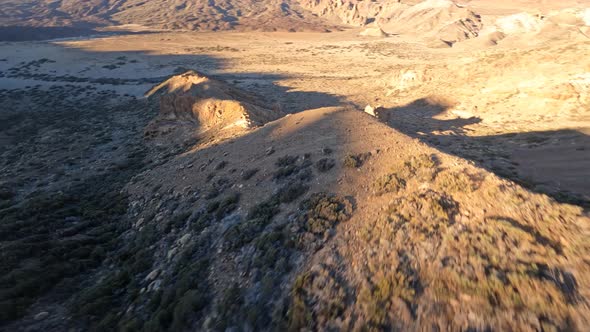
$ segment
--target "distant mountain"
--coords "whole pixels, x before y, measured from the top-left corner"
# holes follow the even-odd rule
[[[77,36],[95,33],[95,29],[128,25],[122,29],[156,30],[217,31],[231,30],[246,31],[251,30],[274,31],[329,31],[346,27],[359,27],[378,28],[388,34],[403,34],[426,40],[432,47],[448,47],[458,42],[479,37],[482,42],[492,45],[507,34],[541,29],[545,22],[545,17],[554,17],[555,13],[543,15],[522,14],[500,18],[500,16],[531,9],[535,1],[516,0],[515,8],[494,14],[494,3],[490,0],[467,1],[461,0],[249,0],[21,0],[0,0],[0,40],[11,41]],[[586,36],[589,25],[582,23],[587,14],[579,11],[565,12],[557,19],[550,19],[551,23],[560,25],[563,29],[573,25],[578,31],[574,32]],[[482,12],[487,20],[482,19]]]
[[[243,29],[248,30],[283,30],[287,31],[324,30],[332,26],[300,6],[299,2],[288,0],[152,0],[90,0],[86,1],[70,0],[0,0],[0,26],[71,27],[91,27],[135,24],[157,29],[201,30],[209,31]]]
[[[296,31],[325,31],[344,26],[354,26],[377,25],[388,33],[399,33],[420,35],[442,40],[449,44],[477,36],[482,26],[479,15],[453,1],[447,0],[427,0],[423,1],[409,0],[375,0],[371,1],[353,0],[152,0],[90,0],[86,1],[70,0],[0,0],[0,27],[26,26],[39,28],[58,27],[69,27],[73,29],[115,26],[132,24],[151,29],[205,31],[233,30]]]

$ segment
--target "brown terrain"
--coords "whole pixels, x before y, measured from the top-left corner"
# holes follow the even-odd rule
[[[590,7],[588,1],[446,1],[267,0],[263,1],[115,1],[0,1],[0,6],[0,111],[0,330],[13,331],[382,331],[586,331],[590,320]]]

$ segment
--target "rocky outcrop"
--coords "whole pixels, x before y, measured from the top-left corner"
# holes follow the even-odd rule
[[[160,106],[160,112],[158,116],[147,129],[148,136],[162,128],[177,125],[187,125],[199,134],[212,129],[248,128],[261,125],[280,116],[279,112],[266,108],[257,98],[229,85],[224,82],[210,78],[195,71],[188,71],[183,74],[174,76],[154,87],[145,95],[149,98],[157,99]]]

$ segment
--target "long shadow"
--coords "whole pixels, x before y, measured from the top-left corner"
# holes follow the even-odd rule
[[[484,136],[469,136],[469,125],[480,123],[481,119],[477,117],[449,119],[438,119],[434,117],[447,113],[451,106],[443,101],[430,98],[422,98],[403,106],[380,110],[378,117],[390,126],[406,134],[445,152],[473,161],[478,165],[498,175],[514,181],[534,191],[550,195],[558,201],[580,205],[586,208],[590,208],[590,137],[581,131],[570,129],[516,133]]]
[[[213,73],[224,68],[224,60],[207,54],[187,55],[154,55],[142,50],[130,52],[96,52],[80,49],[67,48],[67,52],[79,52],[85,59],[93,58],[101,79],[73,70],[69,75],[59,75],[52,71],[52,66],[74,66],[59,59],[39,58],[33,61],[19,62],[0,79],[25,80],[30,86],[23,89],[0,89],[0,98],[3,102],[0,111],[0,141],[8,143],[0,151],[4,157],[0,169],[0,246],[3,250],[0,260],[4,277],[0,279],[0,328],[16,329],[24,323],[19,321],[37,301],[51,299],[63,306],[75,294],[84,294],[86,288],[93,285],[92,275],[105,259],[113,259],[122,268],[148,266],[145,250],[134,249],[127,253],[131,244],[118,241],[119,236],[130,229],[129,220],[125,217],[127,198],[118,194],[129,180],[165,161],[145,159],[145,148],[139,147],[137,135],[142,136],[145,122],[156,115],[150,109],[141,114],[140,107],[112,107],[118,97],[133,105],[133,97],[123,95],[128,87],[148,87],[177,71],[191,68]],[[339,97],[315,92],[293,91],[287,86],[278,85],[286,76],[261,73],[211,75],[226,79],[246,91],[257,94],[268,107],[280,104],[284,113],[296,113],[305,109],[342,104]],[[156,66],[167,67],[144,76],[136,71],[124,70],[125,66],[141,66],[144,61],[147,69]],[[63,330],[68,322],[49,322],[52,330]],[[185,151],[171,149],[165,158],[172,158]],[[106,61],[120,67],[115,69],[101,68]],[[274,127],[270,126],[264,132],[270,135]],[[29,267],[26,262],[35,262],[34,268]],[[127,140],[126,136],[133,136],[135,141]],[[122,286],[114,290],[125,292]],[[144,255],[136,258],[135,251]],[[138,261],[132,264],[128,259]]]
[[[191,324],[205,318],[206,312],[216,306],[221,319],[236,324],[251,318],[253,326],[276,330],[270,323],[273,301],[289,290],[283,286],[311,254],[298,248],[283,226],[294,221],[284,214],[295,201],[316,191],[335,190],[312,180],[318,175],[313,162],[343,154],[354,137],[337,125],[340,119],[327,112],[306,122],[305,114],[296,114],[288,118],[289,126],[272,123],[241,137],[193,152],[171,147],[166,156],[144,158],[143,149],[133,149],[133,144],[114,137],[112,120],[89,122],[84,132],[73,127],[61,150],[70,170],[88,158],[90,166],[95,155],[85,156],[87,148],[76,150],[83,142],[86,133],[90,135],[99,127],[108,137],[97,138],[95,150],[101,159],[108,159],[113,151],[125,152],[126,158],[108,170],[111,177],[89,171],[78,181],[67,173],[62,183],[72,190],[58,196],[62,188],[47,189],[29,202],[8,202],[12,217],[0,223],[8,240],[0,239],[0,264],[8,276],[0,280],[0,324],[28,315],[29,321],[12,323],[6,330],[17,330],[25,324],[35,330],[63,331],[73,327],[112,330],[120,320],[128,330],[142,330],[143,322],[156,323],[151,330],[190,330]],[[495,143],[507,144],[507,149],[516,148],[515,136],[467,137],[468,125],[478,123],[479,119],[436,120],[432,117],[448,109],[445,104],[419,100],[404,107],[386,110],[380,114],[392,127],[446,151],[474,160],[485,167]],[[9,125],[0,126],[0,138],[6,133],[19,149],[10,150],[15,159],[6,160],[3,169],[15,170],[11,174],[1,173],[0,182],[50,177],[61,164],[44,166],[50,159],[37,158],[38,150],[45,150],[52,131],[63,126],[63,117],[47,119],[58,112],[38,112],[27,117],[13,116]],[[285,113],[296,113],[309,108],[340,105],[344,102],[337,96],[315,92],[295,91],[276,83],[287,76],[260,73],[214,75],[262,97],[265,103],[283,104]],[[178,67],[213,73],[222,68],[224,60],[207,55],[154,55],[141,52],[80,52],[97,58],[141,55],[141,59],[167,63],[169,75]],[[147,292],[138,286],[153,273],[155,250],[178,260],[168,265],[159,280],[162,292],[151,287]],[[158,72],[149,77],[114,69],[111,73],[122,80],[121,87],[151,83],[163,74]],[[125,184],[135,185],[135,180],[150,200],[141,206],[118,195]],[[192,244],[183,252],[168,251],[168,241],[185,231]],[[260,167],[256,176],[244,181],[259,182],[249,187],[242,187],[225,179]],[[32,96],[34,102],[42,104],[46,101],[34,89],[11,91],[17,101]],[[38,299],[45,300],[37,309],[50,308],[52,318],[38,321],[31,318],[40,311],[28,311]],[[141,136],[146,117],[154,117],[154,113],[146,112],[128,122],[140,126],[125,128]],[[231,245],[249,247],[250,252],[236,248],[218,251],[227,234],[233,234]],[[244,219],[236,213],[239,198],[245,207],[257,206],[256,213],[243,213]],[[342,166],[334,166],[326,183],[337,183]],[[198,204],[192,199],[211,190],[218,195]],[[452,146],[488,147],[488,152],[477,154],[476,148],[454,151]],[[50,74],[49,80],[39,80],[50,85],[70,82]],[[75,102],[63,106],[63,112],[69,114],[79,111]],[[227,286],[220,302],[214,304],[214,291]],[[234,276],[253,281],[233,288]],[[59,317],[60,311],[75,310],[70,320]],[[146,315],[128,318],[135,313],[134,307],[145,311]],[[249,202],[238,194],[251,190]],[[17,162],[18,155],[24,155],[28,164]],[[102,82],[85,81],[80,84],[106,85]],[[124,120],[128,115],[128,109],[118,110]],[[0,114],[15,115],[6,107]],[[287,189],[277,196],[274,187]],[[95,116],[112,114],[108,108]],[[211,329],[225,330],[227,326],[215,325]],[[77,125],[85,116],[68,122]],[[343,283],[335,270],[335,282]],[[333,149],[332,154],[326,154],[324,147]],[[264,165],[273,167],[265,175]],[[48,124],[30,120],[51,120]],[[177,188],[179,183],[187,184],[187,188]],[[341,301],[350,301],[348,293]],[[504,159],[496,152],[494,159]],[[224,232],[232,226],[235,232]],[[251,307],[245,308],[245,297]],[[576,284],[568,281],[566,288]],[[83,90],[78,97],[86,98]],[[234,160],[247,161],[239,165]],[[193,181],[184,180],[194,175]]]
[[[68,38],[95,38],[119,35],[126,35],[147,34],[154,33],[147,31],[143,32],[121,31],[103,31],[97,30],[93,27],[37,27],[15,26],[2,26],[0,29],[0,42],[12,42],[33,41],[37,41]]]
[[[298,91],[286,86],[278,84],[278,81],[291,78],[287,75],[248,73],[230,74],[225,73],[210,76],[225,81],[249,92],[255,93],[263,98],[271,105],[277,105],[282,112],[290,114],[299,112],[310,109],[342,105],[345,101],[340,96],[314,91]]]

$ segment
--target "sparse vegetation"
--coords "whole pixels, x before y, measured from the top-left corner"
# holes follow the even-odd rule
[[[336,277],[336,273],[327,266],[319,265],[321,266],[315,266],[311,272],[305,272],[297,276],[294,282],[291,292],[291,302],[288,314],[288,329],[291,331],[296,331],[308,329],[312,329],[318,326],[329,327],[331,323],[338,318],[342,318],[346,307],[346,301],[348,296],[346,290]]]
[[[322,235],[328,230],[335,226],[339,222],[345,221],[351,217],[352,213],[352,205],[347,199],[334,195],[323,193],[316,193],[311,195],[311,197],[301,203],[300,208],[306,212],[303,218],[305,222],[305,228],[307,231],[317,235]]]
[[[293,201],[303,195],[310,187],[302,182],[297,181],[288,184],[279,189],[278,194],[278,200],[282,203],[289,203]]]
[[[419,181],[424,182],[428,182],[432,181],[435,177],[438,171],[436,160],[435,161],[434,157],[426,154],[419,154],[419,155],[410,157],[409,161],[405,162],[403,169],[400,175],[402,178],[409,179],[415,177]]]
[[[214,169],[217,171],[218,170],[220,170],[226,167],[227,163],[226,161],[222,161],[220,162],[216,165]]]
[[[393,174],[387,174],[380,177],[375,180],[372,186],[374,191],[376,195],[382,195],[388,193],[395,193],[400,190],[405,188],[406,184],[405,180],[400,178],[397,174],[391,173]]]
[[[534,194],[519,185],[538,190],[554,185],[523,176],[528,168],[544,170],[536,155],[562,147],[581,161],[586,135],[579,129],[547,134],[540,120],[567,116],[568,125],[584,115],[578,98],[569,98],[585,84],[578,64],[564,75],[550,65],[550,84],[540,90],[520,85],[521,94],[510,94],[513,81],[493,79],[481,65],[489,60],[509,75],[505,62],[517,61],[520,51],[492,50],[465,62],[453,54],[397,43],[363,37],[363,42],[322,45],[320,41],[298,46],[303,56],[320,61],[368,53],[371,64],[386,61],[382,68],[350,68],[350,75],[331,73],[314,75],[312,66],[279,70],[294,77],[233,71],[241,55],[211,57],[211,52],[241,52],[272,67],[290,56],[281,49],[271,56],[235,37],[236,48],[218,45],[212,36],[190,36],[200,42],[182,46],[173,34],[126,36],[124,48],[131,51],[138,39],[147,51],[155,39],[172,52],[92,53],[106,46],[116,48],[117,37],[38,45],[13,45],[0,74],[12,84],[31,84],[25,89],[0,90],[0,180],[0,330],[179,331],[360,331],[453,330],[582,331],[590,315],[588,303],[590,218],[580,206],[557,204],[552,197]],[[181,64],[220,74],[207,79],[194,72],[160,86],[158,78],[92,78],[96,74],[155,71],[167,74]],[[69,59],[93,61],[62,70],[49,60],[14,59],[21,48],[42,49],[45,55],[64,45],[79,45],[84,52],[57,52]],[[531,124],[521,121],[527,98],[539,98],[548,110]],[[146,83],[156,84],[154,98],[135,98],[107,89],[112,85],[126,84],[122,92],[138,93]],[[577,170],[573,166],[570,174],[552,173],[564,196],[579,189],[567,185]],[[428,85],[441,83],[450,71],[470,78],[469,84],[443,84],[440,91]],[[434,97],[398,105],[428,91],[454,96],[457,103]],[[354,108],[363,102],[380,111],[376,119]],[[490,92],[481,101],[466,95],[467,86]],[[226,78],[245,89],[240,91],[215,82]],[[195,122],[180,115],[177,106],[194,113]],[[528,51],[552,53],[544,44]],[[161,116],[146,126],[160,104]],[[572,60],[560,56],[559,67]],[[474,83],[469,71],[477,67]]]
[[[353,168],[358,168],[362,166],[369,157],[370,159],[371,153],[361,153],[359,154],[348,154],[344,157],[343,161],[343,165],[346,167]]]
[[[466,193],[470,193],[478,189],[480,181],[482,180],[470,174],[465,170],[461,171],[444,171],[437,175],[436,179],[436,183],[447,191],[453,193],[462,192]]]
[[[316,162],[316,167],[319,172],[326,172],[333,168],[335,165],[336,164],[334,159],[328,158],[322,158]]]

